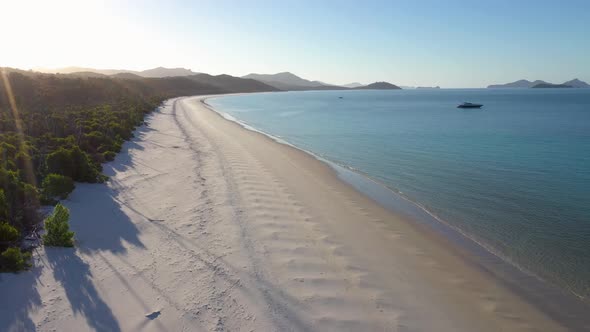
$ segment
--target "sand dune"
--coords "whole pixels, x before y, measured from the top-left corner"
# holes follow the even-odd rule
[[[115,161],[104,168],[111,179],[107,184],[80,184],[65,204],[70,208],[77,241],[76,249],[43,249],[36,256],[36,267],[21,275],[1,275],[0,331],[89,331],[309,331],[558,331],[566,329],[465,261],[442,241],[384,209],[339,180],[331,168],[307,154],[227,121],[201,103],[202,97],[173,99],[151,116]]]

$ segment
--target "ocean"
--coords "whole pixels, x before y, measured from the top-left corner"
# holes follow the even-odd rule
[[[250,94],[219,97],[206,100],[211,106],[247,125],[314,154],[328,161],[355,171],[389,188],[392,194],[404,198],[443,224],[451,227],[473,240],[504,261],[586,300],[590,297],[590,89],[441,89],[437,90],[397,90],[317,91]],[[459,109],[455,106],[464,101],[483,103],[483,109]]]

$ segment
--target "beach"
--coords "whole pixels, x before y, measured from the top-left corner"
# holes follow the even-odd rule
[[[65,204],[71,211],[71,225],[76,234],[76,249],[47,248],[37,250],[31,272],[0,275],[0,331],[163,331],[551,331],[569,329],[468,260],[445,239],[388,210],[341,181],[333,169],[311,155],[223,118],[202,102],[206,96],[171,99],[146,119],[146,125],[136,130],[136,136],[111,163],[105,165],[103,172],[111,178],[104,184],[79,184]]]

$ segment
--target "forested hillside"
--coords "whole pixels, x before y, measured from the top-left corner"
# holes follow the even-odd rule
[[[161,78],[120,78],[56,74],[45,74],[0,68],[0,255],[10,247],[18,247],[21,239],[39,222],[38,209],[41,204],[51,203],[60,198],[66,197],[73,188],[72,181],[87,182],[97,182],[105,180],[101,173],[101,164],[114,159],[125,141],[131,138],[134,129],[143,122],[144,116],[156,108],[163,100],[177,96],[239,92],[272,91],[277,89],[256,81],[226,76],[196,76]],[[0,258],[0,270],[6,269]]]

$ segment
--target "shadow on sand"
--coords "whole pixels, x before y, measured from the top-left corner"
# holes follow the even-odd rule
[[[43,267],[41,266],[35,266],[29,271],[16,274],[8,273],[0,273],[0,331],[36,331],[35,324],[28,315],[30,310],[41,305],[41,299],[37,287],[40,282],[39,280]]]
[[[139,231],[129,216],[130,209],[121,202],[118,182],[113,179],[109,179],[109,185],[99,184],[76,183],[76,189],[65,204],[70,210],[71,229],[76,233],[77,246],[82,253],[89,254],[96,250],[107,251],[117,254],[125,252],[124,242],[137,247],[145,248],[139,237]],[[133,157],[136,152],[145,148],[137,142],[143,141],[145,134],[154,130],[146,126],[142,126],[136,130],[134,134],[135,138],[125,143],[121,152],[114,161],[105,165],[103,172],[107,176],[112,177],[121,172],[131,170],[138,161]]]
[[[120,331],[120,327],[111,310],[99,295],[92,281],[92,276],[88,264],[78,257],[75,250],[70,248],[47,248],[46,250],[49,266],[52,268],[55,280],[61,284],[74,313],[84,316],[88,324],[97,331]]]
[[[126,252],[124,242],[143,248],[138,229],[123,209],[123,205],[118,201],[116,189],[102,184],[76,183],[76,189],[64,203],[70,210],[70,221],[72,230],[76,232],[76,244],[78,250],[67,248],[46,248],[47,263],[42,256],[35,256],[34,266],[31,270],[17,274],[0,273],[0,331],[36,331],[36,324],[31,318],[31,313],[36,310],[43,310],[43,303],[38,289],[47,286],[42,283],[41,275],[52,270],[54,278],[63,288],[74,313],[84,316],[89,326],[98,331],[120,331],[120,326],[107,304],[103,301],[94,285],[89,265],[78,256],[79,251],[91,256],[99,251],[108,251],[118,255]],[[105,175],[112,176],[119,172],[133,167],[133,151],[145,149],[138,143],[151,129],[143,125],[135,131],[133,140],[125,143],[121,152],[113,162],[105,165]]]
[[[98,184],[77,184],[76,192],[72,196],[67,205],[70,210],[72,230],[76,233],[76,245],[80,251],[86,254],[90,254],[94,251],[108,251],[118,254],[126,252],[125,243],[142,248],[143,244],[139,238],[139,231],[126,212],[123,205],[117,198],[118,193],[114,189]]]

